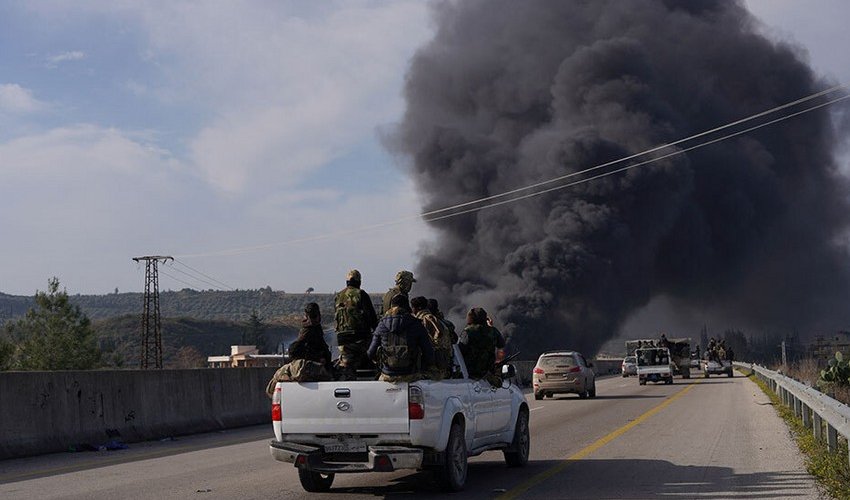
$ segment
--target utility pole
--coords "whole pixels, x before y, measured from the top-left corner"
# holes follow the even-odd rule
[[[159,298],[158,281],[158,262],[164,263],[174,258],[170,256],[143,256],[131,259],[137,262],[146,261],[144,302],[142,320],[142,336],[140,360],[140,368],[145,369],[153,368],[162,369],[162,345]]]

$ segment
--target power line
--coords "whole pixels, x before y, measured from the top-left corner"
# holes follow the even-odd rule
[[[176,268],[172,265],[170,269],[186,276],[193,280],[197,281],[198,283],[202,283],[210,286],[217,289],[222,290],[220,286],[210,281],[198,277],[181,270],[181,269]]]
[[[230,289],[231,291],[235,289],[229,285],[206,274],[178,260],[175,260],[174,263],[178,264],[215,282],[226,288]]]
[[[453,210],[482,203],[578,176],[684,143],[776,112],[826,95],[847,87],[848,83],[833,87],[708,130],[628,156],[581,170],[497,194],[385,222],[362,226],[356,228],[272,243],[213,252],[177,256],[182,258],[237,255],[284,245],[315,241],[360,233],[397,225],[420,218],[427,222],[433,222],[515,202],[611,175],[677,155],[731,138],[847,99],[850,95],[846,95],[776,119],[755,126],[658,157],[573,182],[501,201],[455,212]],[[452,212],[438,217],[429,216],[445,212]]]
[[[196,285],[194,285],[180,279],[169,274],[163,270],[160,270],[161,273],[166,276],[173,280],[188,286],[193,289]]]
[[[595,180],[632,169],[641,166],[707,146],[733,137],[738,136],[822,107],[850,98],[850,94],[841,97],[786,116],[775,119],[768,122],[698,144],[690,147],[672,152],[658,157],[576,181],[502,201],[465,210],[437,217],[425,219],[426,222],[432,222],[510,203],[537,196],[558,190]]]

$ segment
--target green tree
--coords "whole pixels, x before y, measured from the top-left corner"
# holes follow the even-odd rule
[[[13,344],[0,337],[0,371],[11,369],[15,348]]]
[[[71,304],[66,291],[59,291],[59,280],[55,277],[49,280],[48,292],[37,292],[35,298],[36,305],[27,312],[25,317],[7,325],[7,331],[17,342],[18,347],[13,367],[22,370],[82,370],[95,368],[100,364],[101,353],[88,317],[78,307]]]
[[[243,345],[253,345],[260,346],[264,339],[264,333],[266,329],[266,325],[263,318],[259,317],[256,309],[252,309],[252,313],[246,322],[243,329],[242,342]]]

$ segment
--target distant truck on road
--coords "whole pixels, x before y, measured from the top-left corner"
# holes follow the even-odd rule
[[[691,363],[690,338],[677,338],[675,339],[667,339],[666,346],[661,345],[661,342],[657,339],[644,339],[630,340],[625,342],[627,356],[635,355],[635,351],[640,348],[660,347],[666,347],[669,351],[674,374],[680,374],[684,380],[690,378]]]
[[[658,382],[663,382],[667,384],[673,384],[673,365],[671,361],[669,348],[659,347],[650,347],[648,348],[640,348],[635,351],[635,355],[637,363],[637,374],[640,385],[645,385],[647,381]]]

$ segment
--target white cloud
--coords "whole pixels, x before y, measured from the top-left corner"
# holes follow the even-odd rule
[[[24,114],[36,112],[45,109],[47,106],[42,102],[36,99],[33,95],[32,91],[17,84],[0,84],[0,113],[6,112],[16,114]]]
[[[402,2],[336,2],[319,6],[285,2],[267,4],[261,9],[253,2],[155,3],[131,2],[102,4],[102,9],[113,14],[120,12],[139,23],[148,42],[138,55],[151,65],[161,69],[168,81],[132,83],[127,89],[137,94],[156,87],[156,95],[190,102],[213,118],[202,125],[196,135],[187,139],[191,163],[206,180],[225,194],[250,196],[251,186],[285,189],[297,184],[303,177],[362,141],[374,141],[375,127],[396,119],[403,108],[400,89],[409,57],[429,34],[425,3],[410,0]]]
[[[46,67],[53,68],[64,62],[81,60],[85,58],[86,54],[81,51],[69,51],[49,56],[46,59]]]
[[[112,79],[115,86],[144,100],[160,99],[159,105],[198,111],[188,121],[197,125],[193,133],[174,136],[174,123],[145,122],[144,126],[154,128],[149,137],[185,146],[185,154],[162,150],[144,135],[96,124],[73,124],[21,135],[0,145],[0,232],[3,236],[0,259],[20,263],[4,272],[0,291],[29,293],[56,273],[69,289],[79,293],[139,289],[143,282],[128,258],[145,253],[198,253],[275,242],[363,226],[420,211],[411,185],[384,186],[366,194],[324,187],[313,177],[308,190],[301,183],[317,169],[374,141],[377,126],[397,120],[403,108],[401,89],[409,55],[428,37],[426,5],[417,1],[382,2],[286,3],[257,4],[251,2],[153,3],[121,1],[82,4],[51,1],[33,4],[42,16],[86,18],[94,10],[108,22],[121,23],[141,45],[133,48],[141,71]],[[359,266],[371,291],[383,291],[399,268],[413,266],[418,243],[428,232],[418,221],[356,236],[280,246],[238,257],[199,259],[186,262],[238,288],[266,286],[299,291],[311,286],[328,292],[342,285],[346,269]],[[70,53],[59,54],[53,65],[87,57]],[[107,83],[112,76],[109,67],[97,67]],[[106,109],[100,111],[105,123],[113,123]],[[183,288],[163,278],[163,287]]]

